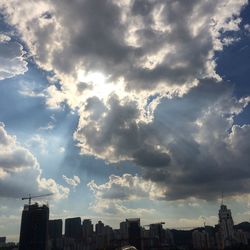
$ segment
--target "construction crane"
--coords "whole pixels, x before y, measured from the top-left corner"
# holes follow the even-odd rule
[[[23,197],[20,199],[25,200],[29,200],[29,205],[31,205],[31,199],[38,198],[42,197],[49,196],[53,195],[53,193],[50,193],[46,194],[39,195],[33,196],[32,197],[30,193],[28,197]]]
[[[164,222],[160,222],[156,223],[152,223],[148,225],[144,225],[144,227],[150,227],[152,225],[160,225],[161,224],[162,225],[166,223]]]

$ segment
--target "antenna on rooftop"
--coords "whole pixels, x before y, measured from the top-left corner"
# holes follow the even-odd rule
[[[221,199],[221,205],[223,205],[224,195],[223,191],[222,190]]]
[[[206,217],[202,216],[204,228],[206,227]]]

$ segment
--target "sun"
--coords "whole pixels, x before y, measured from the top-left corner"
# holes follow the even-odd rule
[[[78,70],[78,81],[86,83],[89,87],[89,92],[90,96],[95,96],[99,98],[100,99],[107,99],[112,93],[116,93],[118,95],[124,93],[124,89],[121,83],[119,82],[115,83],[110,81],[110,76],[107,76],[101,72],[89,72],[87,73],[82,70]]]

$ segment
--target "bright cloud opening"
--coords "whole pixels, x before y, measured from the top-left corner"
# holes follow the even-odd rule
[[[121,80],[117,83],[109,82],[110,78],[110,76],[107,76],[101,72],[86,72],[82,70],[78,70],[78,81],[84,83],[88,86],[90,98],[94,96],[99,98],[100,99],[106,99],[113,93],[115,93],[120,96],[125,94],[123,84]]]

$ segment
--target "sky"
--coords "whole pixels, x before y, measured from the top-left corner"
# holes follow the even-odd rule
[[[90,218],[95,223],[99,220],[116,228],[124,218],[140,217],[143,225],[153,222],[165,221],[168,228],[180,228],[202,226],[205,219],[207,225],[215,225],[218,221],[217,214],[223,192],[224,202],[232,211],[235,223],[250,220],[250,87],[249,83],[250,61],[250,6],[247,0],[122,0],[118,1],[112,0],[0,0],[0,236],[7,236],[8,240],[18,241],[21,213],[24,203],[21,199],[29,194],[36,195],[50,193],[54,195],[39,201],[50,203],[50,219],[73,217]]]

